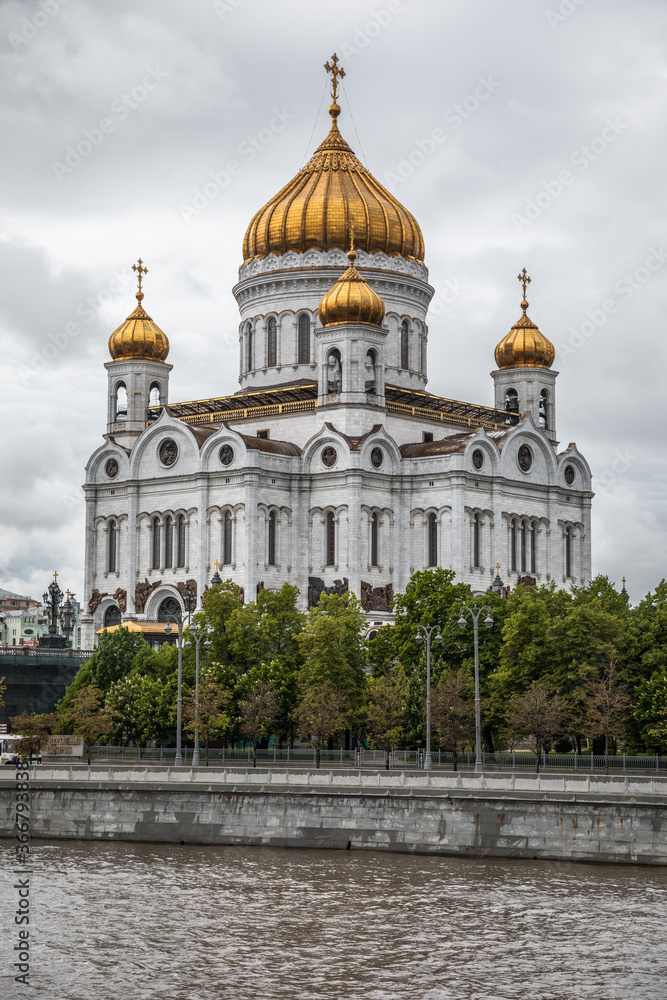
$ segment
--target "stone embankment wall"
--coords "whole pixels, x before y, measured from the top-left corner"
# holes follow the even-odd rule
[[[32,836],[37,838],[104,839],[179,843],[264,845],[309,848],[366,849],[473,856],[494,856],[667,865],[667,778],[641,776],[476,774],[412,772],[289,771],[115,767],[60,767],[31,769]],[[0,773],[0,837],[13,837],[13,778]]]

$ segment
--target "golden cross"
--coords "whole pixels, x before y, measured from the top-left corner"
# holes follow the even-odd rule
[[[496,565],[497,575],[499,575],[500,567],[500,563],[497,563]]]
[[[69,602],[70,597],[70,593],[69,589],[67,589],[66,594],[66,598]]]
[[[623,587],[624,590],[625,588],[626,583],[626,579],[624,576],[622,579]]]
[[[57,582],[58,572],[56,571],[54,571],[54,582],[58,583]]]
[[[216,558],[215,563],[215,571],[217,574],[219,566],[220,565],[218,560]]]
[[[526,291],[527,285],[531,283],[531,278],[527,274],[525,267],[524,267],[523,271],[517,276],[519,281],[523,284],[523,298],[526,299]]]
[[[337,100],[338,86],[338,79],[344,78],[346,74],[342,66],[339,66],[338,58],[335,52],[331,58],[331,64],[328,60],[324,65],[326,72],[330,74],[332,78],[332,98],[334,102]]]
[[[148,269],[142,266],[143,262],[141,258],[138,259],[138,264],[132,265],[133,270],[138,273],[138,289],[141,293],[142,287],[142,278],[145,273],[148,273]]]

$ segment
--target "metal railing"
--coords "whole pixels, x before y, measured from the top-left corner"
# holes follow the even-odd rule
[[[91,749],[91,758],[98,762],[130,762],[172,765],[177,751],[173,747],[125,747],[100,744]],[[320,767],[386,768],[387,759],[384,750],[340,749],[320,751]],[[582,755],[549,753],[541,755],[540,770],[588,773],[606,771],[605,755]],[[655,755],[634,755],[618,754],[607,757],[609,772],[667,773],[667,757]],[[258,765],[272,765],[313,767],[316,763],[316,752],[308,748],[257,749],[256,756]],[[517,752],[483,753],[484,770],[489,771],[507,770],[528,772],[536,770],[536,755],[531,753]],[[209,748],[209,765],[252,765],[253,752],[251,747],[239,748]],[[423,769],[424,750],[394,750],[389,753],[389,768],[394,769]],[[433,768],[452,770],[454,765],[453,753],[434,751],[432,755]],[[472,751],[458,754],[457,767],[462,770],[474,769],[475,755]],[[184,746],[182,750],[184,764],[191,764],[193,748]],[[200,764],[205,765],[205,749],[200,745]]]

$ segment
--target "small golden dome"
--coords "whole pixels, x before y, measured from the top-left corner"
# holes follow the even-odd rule
[[[424,258],[423,237],[417,221],[372,175],[362,164],[339,132],[337,121],[341,109],[335,98],[329,109],[332,120],[330,132],[309,161],[290,182],[256,213],[247,229],[243,243],[243,261],[294,251],[343,249],[347,246],[350,229],[354,224],[358,247],[369,253],[383,252],[390,256],[401,256],[422,262]]]
[[[320,321],[324,327],[346,324],[366,324],[381,327],[385,312],[385,306],[383,300],[371,287],[355,267],[356,253],[352,248],[347,255],[351,265],[336,282],[321,300],[318,311]]]
[[[133,265],[133,269],[139,273],[139,288],[136,294],[138,305],[122,324],[113,332],[109,339],[109,351],[113,360],[144,360],[165,361],[169,352],[169,342],[167,336],[153,321],[141,304],[144,297],[141,287],[143,274],[147,272],[139,258],[138,265]]]
[[[555,359],[555,347],[541,332],[527,314],[528,302],[526,298],[526,285],[531,282],[524,268],[518,279],[523,283],[523,299],[521,303],[523,314],[497,346],[495,350],[495,360],[499,369],[518,367],[532,367],[551,368]]]

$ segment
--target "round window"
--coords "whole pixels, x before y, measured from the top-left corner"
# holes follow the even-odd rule
[[[523,444],[519,447],[517,459],[519,467],[523,472],[527,472],[531,469],[533,462],[533,457],[532,452],[528,445]]]
[[[232,462],[234,458],[234,451],[231,445],[226,444],[221,447],[219,454],[220,463],[224,466],[229,466]]]
[[[119,469],[118,461],[114,458],[110,458],[107,462],[105,468],[105,472],[108,478],[113,479],[118,475]]]
[[[172,439],[168,439],[163,441],[159,449],[159,458],[162,464],[168,467],[172,465],[176,462],[178,455],[178,449],[176,444]]]
[[[472,456],[472,461],[473,465],[476,470],[481,470],[484,464],[484,453],[479,449],[474,449]]]
[[[572,485],[574,483],[576,474],[573,465],[566,465],[564,472],[564,476],[565,480],[568,485]]]
[[[378,469],[382,465],[384,456],[383,455],[383,451],[378,447],[374,447],[371,452],[371,462],[374,467]]]
[[[323,449],[321,457],[323,463],[327,468],[331,468],[335,465],[337,458],[337,453],[334,448],[329,446]]]

